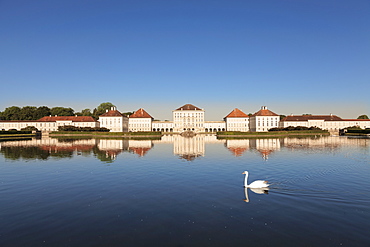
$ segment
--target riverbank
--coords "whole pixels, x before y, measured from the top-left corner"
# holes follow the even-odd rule
[[[23,131],[11,130],[9,131],[0,131],[0,139],[7,139],[12,138],[10,139],[19,138],[24,138],[35,137],[40,134],[37,132],[27,131]]]

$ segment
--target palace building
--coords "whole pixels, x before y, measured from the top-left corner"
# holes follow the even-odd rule
[[[266,108],[266,106],[262,106],[260,110],[250,116],[237,108],[233,110],[220,121],[205,121],[205,110],[190,104],[186,104],[174,110],[173,111],[173,121],[157,121],[147,112],[142,108],[127,116],[120,112],[114,107],[102,114],[96,122],[92,117],[82,116],[46,116],[38,120],[28,121],[10,121],[0,120],[0,130],[8,130],[13,129],[20,130],[29,126],[34,126],[39,130],[44,132],[57,131],[59,126],[65,126],[69,125],[79,127],[104,127],[108,129],[112,132],[125,132],[152,131],[176,133],[188,132],[189,131],[196,133],[213,133],[218,131],[265,132],[272,128],[293,126],[316,127],[333,132],[337,132],[341,129],[349,127],[356,126],[363,128],[370,128],[370,120],[356,119],[343,119],[334,115],[307,115],[297,116],[291,115],[286,117],[281,120],[279,115]]]

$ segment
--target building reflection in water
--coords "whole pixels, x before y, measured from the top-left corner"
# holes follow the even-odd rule
[[[0,142],[0,152],[8,159],[47,159],[50,157],[70,157],[74,155],[90,155],[92,154],[102,161],[111,162],[115,160],[119,154],[126,152],[135,154],[142,157],[148,154],[155,144],[163,143],[168,144],[173,144],[173,154],[188,161],[192,161],[198,158],[206,155],[206,144],[215,143],[223,144],[231,153],[234,157],[240,157],[255,151],[265,160],[266,160],[275,152],[284,147],[292,150],[311,149],[319,149],[327,151],[333,151],[344,145],[364,146],[368,148],[370,140],[341,137],[318,137],[296,138],[279,138],[218,140],[216,135],[197,135],[193,137],[184,137],[180,135],[167,135],[162,137],[161,140],[143,140],[121,139],[102,139],[86,138],[82,139],[60,138],[49,138],[7,141]]]
[[[240,140],[226,140],[225,146],[227,147],[227,148],[234,156],[239,157],[243,155],[250,147],[249,146],[249,139],[242,139]]]
[[[281,145],[280,144],[280,139],[274,138],[269,138],[265,139],[251,139],[250,142],[250,147],[258,151],[264,160],[266,160],[268,159],[270,154],[271,154],[277,150],[279,150]]]
[[[128,150],[136,154],[140,157],[144,157],[153,146],[153,142],[150,140],[129,140],[128,143]]]

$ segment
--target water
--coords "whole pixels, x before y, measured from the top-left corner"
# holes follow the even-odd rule
[[[370,246],[370,241],[370,140],[341,137],[329,137],[236,140],[218,140],[213,136],[197,136],[191,139],[178,136],[164,136],[162,140],[68,139],[45,138],[40,140],[4,141],[0,143],[0,246],[316,246]],[[244,170],[249,170],[249,180],[266,179],[272,184],[268,192],[245,190],[243,186]]]

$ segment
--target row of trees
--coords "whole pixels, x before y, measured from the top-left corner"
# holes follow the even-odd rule
[[[76,115],[81,116],[90,116],[94,118],[94,119],[98,119],[100,115],[106,112],[106,110],[116,106],[111,103],[106,101],[106,103],[102,103],[96,108],[91,111],[90,109],[85,109],[80,112],[75,112],[72,108],[60,107],[56,107],[50,108],[46,106],[34,107],[36,106],[27,106],[23,107],[13,106],[7,108],[2,112],[0,112],[0,120],[37,120],[45,116],[50,116],[48,115],[56,116],[54,115],[63,116],[72,116]]]

